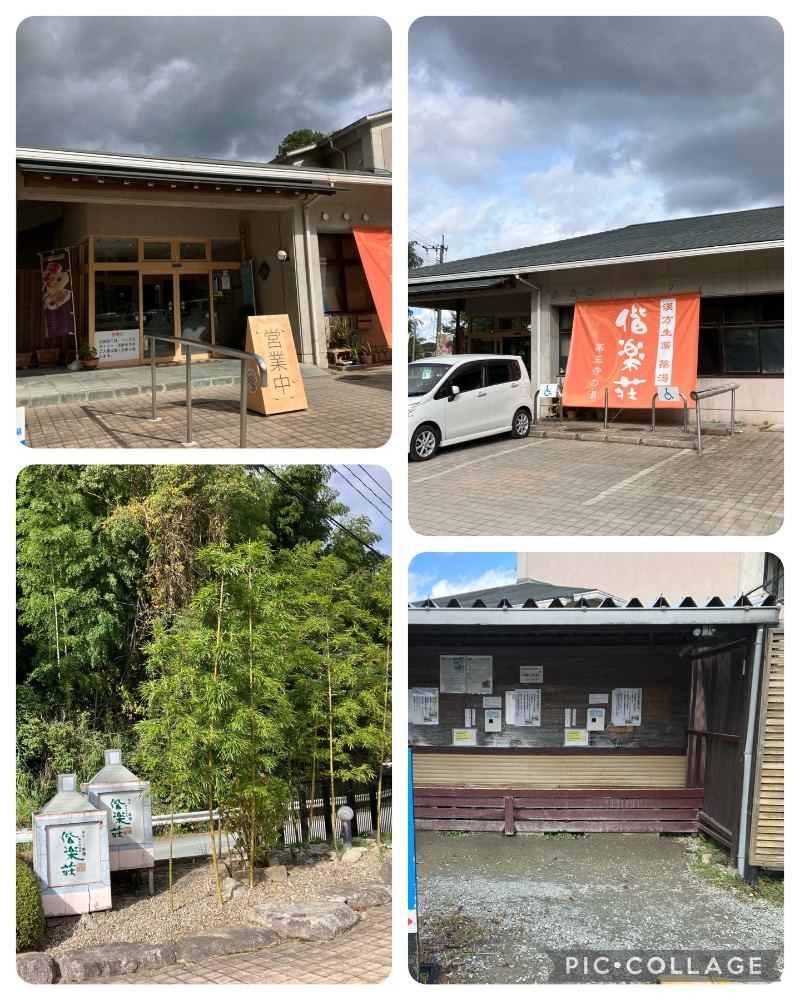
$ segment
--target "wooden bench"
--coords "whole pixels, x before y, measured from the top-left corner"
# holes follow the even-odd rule
[[[513,789],[414,787],[414,809],[415,829],[502,832],[506,834],[538,832],[609,832],[698,833],[698,813],[704,802],[704,788],[608,789]]]

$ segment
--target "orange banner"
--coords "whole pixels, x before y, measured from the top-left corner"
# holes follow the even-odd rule
[[[392,344],[392,304],[391,283],[392,263],[391,228],[374,228],[354,227],[353,232],[379,319],[388,345]]]
[[[699,329],[699,293],[684,293],[666,296],[647,296],[576,303],[568,362],[562,395],[564,405],[576,407],[603,407],[607,387],[609,406],[617,408],[650,408],[653,395],[662,387],[672,387],[687,397],[688,406],[695,406],[688,394],[696,388]],[[678,396],[674,401],[659,400],[657,407],[683,407]]]

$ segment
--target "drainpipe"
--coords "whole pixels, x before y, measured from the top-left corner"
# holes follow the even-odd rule
[[[338,153],[342,156],[343,163],[342,164],[342,169],[347,169],[346,155],[344,151],[334,146],[332,138],[329,138],[329,143],[332,150]]]
[[[536,343],[536,386],[542,383],[541,368],[541,340],[540,317],[541,295],[541,288],[534,285],[526,279],[516,273],[515,279],[526,285],[536,292],[536,329],[535,333]],[[531,301],[531,310],[533,313],[533,301]],[[530,299],[533,300],[533,294]]]
[[[743,769],[742,797],[737,854],[737,869],[741,877],[745,878],[748,816],[750,809],[752,760],[755,737],[756,716],[759,693],[765,629],[761,625],[757,630],[753,658],[753,666],[750,689],[746,739],[744,754]]]
[[[322,198],[323,194],[316,194],[303,205],[303,233],[307,291],[312,340],[312,360],[315,366],[319,367],[319,354],[316,315],[316,307],[310,249],[311,240],[309,222],[309,209]]]

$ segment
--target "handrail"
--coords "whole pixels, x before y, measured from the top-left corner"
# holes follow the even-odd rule
[[[200,347],[205,351],[212,350],[217,354],[241,359],[240,396],[240,448],[246,448],[247,384],[247,362],[254,362],[259,368],[259,385],[265,389],[268,384],[268,375],[266,362],[261,355],[236,349],[209,344],[187,338],[178,338],[170,336],[145,332],[143,337],[150,340],[151,392],[152,404],[152,422],[158,421],[156,395],[156,370],[155,341],[190,346],[186,353],[186,405],[187,423],[186,440],[183,447],[197,447],[196,443],[192,439],[192,424],[191,365],[192,347]]]
[[[713,396],[727,392],[731,392],[731,408],[730,435],[734,436],[735,412],[735,392],[739,385],[738,383],[727,383],[720,386],[691,391],[690,396],[696,404],[695,411],[696,416],[697,450],[698,456],[702,455],[701,428],[701,409],[699,404],[701,399]]]
[[[679,390],[678,394],[683,402],[683,411],[684,433],[688,433],[688,404],[686,396],[681,392]],[[653,396],[651,402],[651,432],[655,432],[656,401],[659,397],[657,391]]]
[[[537,389],[534,394],[533,401],[534,426],[537,426],[538,422],[539,403],[538,402],[541,391],[541,389]],[[553,401],[557,403],[559,407],[559,415],[561,427],[564,430],[563,411],[563,406],[560,392],[557,392],[556,397],[548,397],[549,401]]]

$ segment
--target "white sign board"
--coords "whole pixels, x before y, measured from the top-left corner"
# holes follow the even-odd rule
[[[680,392],[677,386],[658,386],[658,398],[663,401],[678,401],[680,398]]]
[[[483,708],[502,708],[502,700],[501,696],[486,696],[482,698]]]
[[[608,693],[589,693],[589,705],[598,704],[607,704],[609,699]]]
[[[539,393],[540,399],[554,399],[558,398],[558,384],[539,384]]]
[[[519,689],[514,692],[515,700],[514,725],[518,727],[541,726],[541,689],[536,689]]]
[[[589,746],[589,734],[587,729],[571,728],[564,731],[564,747],[577,746]]]
[[[492,656],[466,656],[466,662],[466,694],[492,694],[492,680],[493,660]]]
[[[104,362],[114,362],[140,359],[140,338],[138,329],[120,330],[96,331],[94,343],[97,354],[98,360]]]
[[[144,801],[141,793],[129,791],[123,792],[107,792],[98,794],[98,801],[109,812],[108,833],[110,847],[126,844],[143,844],[145,839],[144,828]]]
[[[539,684],[543,683],[543,666],[520,666],[520,683],[530,683]]]
[[[440,655],[440,684],[439,689],[441,693],[466,693],[466,657],[462,655]]]
[[[453,746],[477,746],[477,730],[473,728],[466,728],[462,729],[452,729]]]
[[[409,719],[412,724],[419,725],[438,725],[439,720],[438,689],[432,688],[413,688],[409,693]]]
[[[590,731],[602,731],[605,727],[605,708],[589,708],[587,711],[587,723],[586,728]]]
[[[640,726],[642,717],[642,688],[621,688],[612,690],[611,724],[617,726]]]
[[[101,881],[100,832],[102,824],[98,821],[79,824],[52,825],[47,827],[46,834],[49,885],[55,887],[59,886],[84,885]]]

